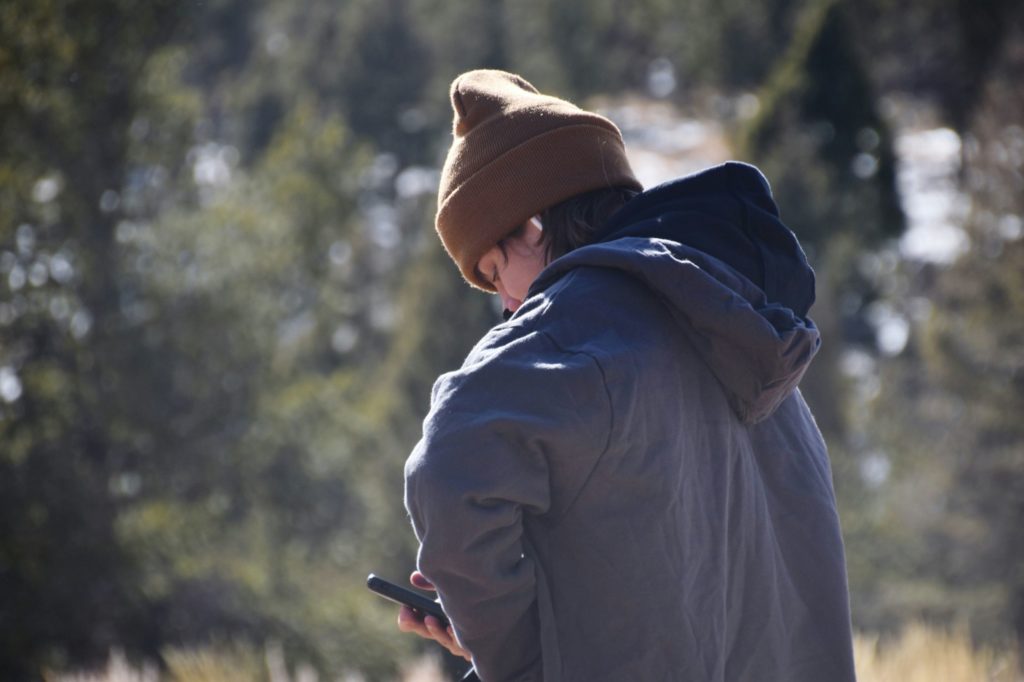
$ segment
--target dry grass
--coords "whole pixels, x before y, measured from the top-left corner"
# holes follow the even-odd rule
[[[859,682],[1024,682],[1020,667],[1020,652],[1012,648],[998,649],[974,646],[964,629],[945,630],[912,623],[896,638],[885,640],[869,635],[858,635],[853,641]],[[43,675],[47,682],[320,682],[312,668],[300,665],[293,673],[289,673],[279,648],[270,645],[262,654],[253,649],[229,648],[167,651],[163,656],[169,670],[162,676],[152,664],[138,669],[131,666],[120,652],[113,652],[105,670],[88,673]],[[405,665],[397,682],[447,682],[436,657],[424,656]],[[355,672],[336,677],[332,682],[361,682],[363,678]]]
[[[241,647],[211,649],[174,649],[164,652],[163,656],[168,668],[167,682],[258,682],[269,679],[273,681],[275,677],[267,675],[267,669],[272,667],[272,649],[268,649],[266,664],[255,650]]]
[[[145,664],[141,669],[137,669],[130,665],[121,651],[113,650],[110,654],[105,670],[64,674],[44,672],[43,677],[46,682],[160,682],[160,676],[155,666]]]
[[[289,671],[279,646],[271,644],[262,652],[246,646],[223,646],[194,649],[168,649],[162,655],[167,668],[162,674],[154,664],[145,664],[140,668],[133,667],[119,650],[112,651],[105,667],[99,670],[62,673],[46,672],[43,676],[45,682],[321,682],[314,668],[300,663],[293,671]],[[396,682],[450,682],[441,667],[440,658],[436,656],[423,656],[405,663]],[[356,672],[349,672],[330,679],[330,682],[365,682],[363,676]]]
[[[987,647],[974,647],[965,629],[941,630],[918,623],[907,626],[899,637],[889,641],[881,641],[875,636],[857,635],[854,645],[858,678],[859,682],[1019,682],[1024,679],[1020,672],[1019,652],[1011,649],[997,651]]]

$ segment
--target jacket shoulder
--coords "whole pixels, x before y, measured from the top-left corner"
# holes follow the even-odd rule
[[[613,351],[640,350],[655,339],[660,339],[662,348],[667,335],[673,336],[678,333],[670,311],[654,292],[636,278],[622,271],[602,267],[584,266],[575,268],[542,291],[529,298],[513,320],[527,327],[547,334],[553,342],[568,351],[589,353],[599,359]]]

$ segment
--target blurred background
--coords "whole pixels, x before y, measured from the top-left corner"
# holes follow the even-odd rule
[[[853,615],[863,679],[911,679],[882,669],[903,643],[917,660],[967,666],[961,679],[1015,679],[1013,653],[1024,635],[1024,6],[1012,0],[634,0],[150,0],[4,0],[0,5],[0,680],[434,680],[445,663],[419,657],[431,649],[394,628],[395,609],[362,587],[370,570],[402,582],[414,565],[415,540],[402,508],[402,464],[417,438],[435,376],[453,367],[500,314],[496,302],[463,284],[432,231],[439,167],[450,140],[449,82],[461,71],[489,66],[519,72],[541,89],[603,112],[622,126],[636,171],[647,186],[734,157],[760,165],[818,273],[819,299],[812,312],[826,343],[802,387],[830,446],[847,547]]]

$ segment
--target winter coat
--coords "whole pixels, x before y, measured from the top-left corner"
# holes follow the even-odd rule
[[[422,437],[406,465],[406,504],[421,544],[418,567],[434,584],[483,681],[729,681],[842,682],[854,679],[844,554],[825,444],[797,387],[820,342],[807,311],[813,301],[813,275],[793,234],[781,223],[766,180],[752,165],[729,163],[645,192],[618,211],[602,239],[553,261],[535,281],[522,308],[479,341],[461,368],[437,379]]]

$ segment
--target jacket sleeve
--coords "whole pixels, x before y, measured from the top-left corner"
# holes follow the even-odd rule
[[[543,334],[532,334],[479,359],[475,354],[461,370],[442,376],[434,387],[431,410],[424,424],[424,433],[406,465],[406,505],[420,544],[418,568],[436,586],[460,643],[472,653],[475,667],[483,681],[541,680],[540,636],[536,598],[536,565],[524,540],[524,519],[557,513],[571,501],[606,448],[611,426],[611,409],[601,369],[589,354],[564,352]]]

